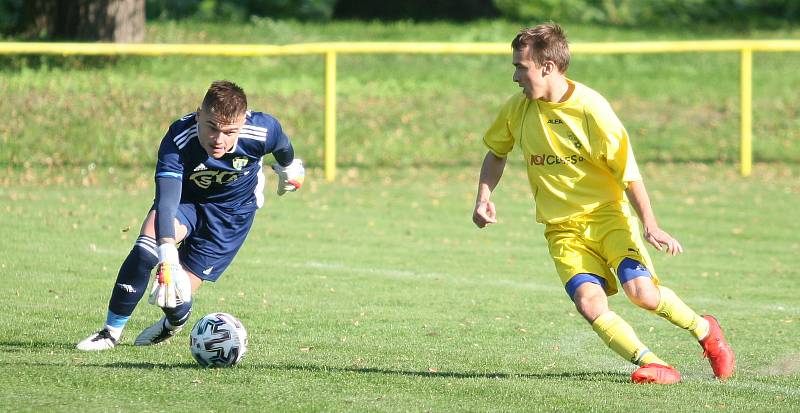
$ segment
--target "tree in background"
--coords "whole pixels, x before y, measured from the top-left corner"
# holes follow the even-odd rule
[[[307,21],[328,21],[333,19],[400,20],[426,21],[435,20],[463,21],[502,17],[524,26],[549,20],[567,24],[580,23],[633,27],[643,27],[709,24],[722,25],[735,29],[758,25],[794,25],[800,22],[800,0],[410,0],[394,1],[356,0],[0,0],[0,33],[12,33],[21,37],[137,42],[143,40],[145,19],[173,20],[190,19],[221,22],[243,22],[253,17]]]
[[[494,18],[499,17],[500,13],[491,0],[412,0],[381,2],[370,0],[337,0],[334,9],[334,17],[341,18],[397,20],[409,19],[416,20],[440,20],[463,21]]]
[[[534,22],[550,20],[561,22],[578,22],[639,27],[690,25],[701,23],[736,24],[767,21],[796,23],[800,14],[800,1],[796,0],[493,0],[494,4],[501,12],[503,16],[515,21],[530,21]]]
[[[93,40],[122,43],[140,42],[144,40],[145,28],[145,0],[29,0],[22,2],[15,31],[27,37],[84,40]]]
[[[391,1],[359,0],[146,0],[148,18],[165,20],[191,18],[203,20],[243,21],[253,16],[275,19],[295,19],[303,21],[325,21],[342,18],[346,19],[417,20],[455,20],[460,21],[498,17],[499,13],[490,0],[413,0]]]
[[[273,19],[296,19],[306,21],[327,21],[333,17],[333,9],[338,0],[146,0],[148,19],[176,20],[190,18],[206,21],[243,21],[252,16],[265,17]]]

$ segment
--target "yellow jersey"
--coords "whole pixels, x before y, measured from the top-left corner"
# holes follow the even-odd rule
[[[520,146],[527,166],[527,175],[535,199],[537,222],[556,224],[586,214],[606,204],[626,201],[624,191],[628,182],[642,180],[640,175],[626,130],[608,103],[599,93],[580,83],[566,79],[573,93],[563,102],[556,103],[529,99],[521,93],[511,97],[502,108],[496,119],[484,136],[484,142],[491,152],[500,157],[506,157],[516,144]]]

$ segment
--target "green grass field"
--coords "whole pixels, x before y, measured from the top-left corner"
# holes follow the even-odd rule
[[[608,350],[575,312],[554,273],[539,226],[535,224],[520,161],[512,164],[496,195],[501,223],[478,231],[470,221],[477,164],[472,168],[351,169],[337,184],[324,184],[319,169],[311,170],[304,191],[279,198],[271,194],[238,258],[218,284],[204,286],[196,298],[194,319],[211,311],[226,311],[241,317],[251,335],[250,350],[242,364],[234,369],[204,370],[192,361],[186,332],[166,345],[135,349],[131,339],[160,315],[158,309],[143,302],[134,314],[122,345],[110,352],[85,354],[72,349],[75,343],[104,322],[105,308],[116,271],[135,238],[136,228],[152,197],[150,172],[74,172],[64,178],[12,173],[0,189],[5,235],[0,242],[0,266],[6,286],[0,298],[6,324],[0,339],[0,411],[146,411],[194,410],[469,411],[547,410],[648,411],[796,411],[800,406],[800,355],[797,344],[800,309],[796,297],[796,258],[800,246],[788,215],[800,193],[797,167],[757,164],[755,176],[743,180],[728,166],[643,164],[661,225],[682,239],[687,253],[678,257],[654,256],[662,279],[698,311],[718,315],[738,356],[738,373],[727,384],[717,382],[689,334],[615,296],[611,305],[635,326],[650,348],[682,370],[684,382],[674,386],[646,386],[627,383],[632,367]]]
[[[698,312],[716,314],[738,356],[738,373],[726,383],[717,382],[689,334],[615,296],[610,305],[634,326],[643,342],[682,371],[684,382],[673,386],[642,386],[628,383],[633,367],[608,350],[576,312],[554,272],[517,152],[495,196],[501,223],[480,231],[471,222],[477,176],[484,150],[479,139],[505,98],[519,90],[511,82],[511,58],[463,56],[339,56],[339,177],[331,184],[322,178],[322,58],[314,57],[247,59],[189,58],[127,58],[110,65],[93,59],[13,58],[0,64],[0,148],[1,278],[0,301],[5,323],[0,333],[0,411],[665,411],[800,411],[800,368],[796,206],[800,196],[800,151],[796,91],[800,53],[756,54],[754,81],[754,149],[757,162],[749,179],[738,176],[738,60],[735,54],[694,54],[639,56],[574,56],[569,75],[607,95],[629,130],[661,225],[682,241],[687,253],[678,257],[654,256],[661,279]],[[121,345],[112,351],[86,354],[73,349],[77,342],[101,326],[118,267],[130,249],[153,196],[152,171],[156,147],[170,121],[196,107],[210,81],[226,77],[244,85],[252,107],[276,114],[292,137],[297,151],[311,166],[305,188],[278,199],[270,176],[267,200],[242,251],[218,284],[204,286],[196,297],[193,321],[208,312],[225,311],[240,317],[250,333],[250,349],[242,364],[232,369],[202,370],[191,357],[187,332],[167,344],[149,348],[132,347],[133,338],[161,314],[144,301],[134,314]],[[502,22],[412,24],[344,23],[323,26],[258,20],[238,31],[218,25],[150,23],[148,42],[277,43],[352,40],[508,41],[520,26]],[[573,41],[652,40],[711,38],[793,38],[798,31],[695,30],[676,33],[568,27]]]

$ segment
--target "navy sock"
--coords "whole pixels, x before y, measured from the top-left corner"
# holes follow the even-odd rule
[[[181,304],[174,308],[161,308],[164,313],[170,326],[175,327],[181,326],[187,322],[190,316],[191,312],[192,305],[192,301],[191,301]]]
[[[114,318],[115,323],[123,325],[115,326],[121,329],[146,291],[152,269],[158,264],[155,239],[142,235],[137,240],[133,248],[121,266],[111,296],[108,307],[110,318]]]

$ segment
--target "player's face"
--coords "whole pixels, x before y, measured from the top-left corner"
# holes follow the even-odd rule
[[[245,116],[244,114],[238,119],[232,121],[220,118],[214,114],[206,111],[201,108],[197,110],[198,130],[198,138],[201,145],[211,157],[218,159],[222,157],[234,147],[237,141],[240,132],[245,121]]]
[[[547,95],[548,84],[545,77],[547,71],[546,62],[544,67],[538,67],[531,57],[530,48],[527,47],[522,50],[514,50],[512,62],[515,68],[513,79],[523,90],[523,92],[528,99],[539,99]]]

